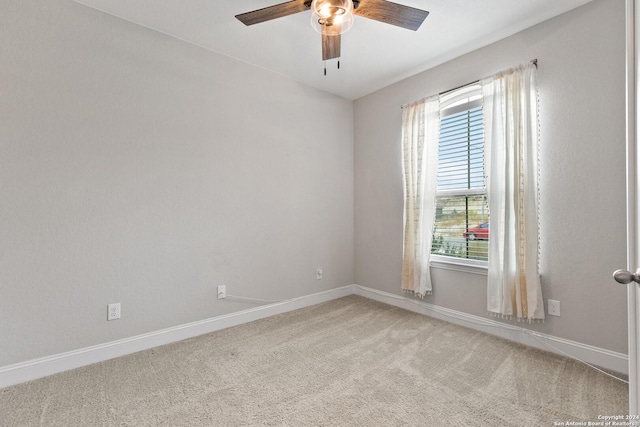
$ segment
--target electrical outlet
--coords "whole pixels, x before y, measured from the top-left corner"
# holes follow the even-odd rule
[[[217,287],[217,297],[218,299],[222,299],[226,298],[226,285],[221,285]]]
[[[560,316],[560,301],[556,300],[549,299],[548,302],[548,314],[551,315],[556,316]]]
[[[316,275],[317,280],[321,280],[323,276],[323,270],[320,268],[318,268],[317,271],[317,277]]]
[[[108,321],[113,320],[119,319],[121,316],[121,304],[119,303],[111,303],[113,304],[108,304],[108,314],[107,319]]]

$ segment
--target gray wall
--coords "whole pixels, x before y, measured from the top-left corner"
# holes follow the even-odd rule
[[[0,4],[0,366],[89,346],[243,309],[250,305],[216,300],[216,285],[226,284],[231,294],[268,299],[282,299],[309,294],[354,283],[353,168],[353,103],[107,15],[67,0],[3,0]],[[106,306],[112,302],[122,302],[122,319],[106,323]],[[315,116],[334,125],[319,132]],[[316,267],[324,268],[324,280],[315,280]]]
[[[539,59],[539,81],[541,137],[541,271],[544,298],[561,300],[561,318],[547,317],[545,324],[525,326],[563,338],[626,353],[626,290],[611,280],[612,271],[625,266],[625,210],[624,29],[624,0],[597,0],[573,11],[357,100],[355,104],[355,167],[356,283],[400,295],[402,243],[401,109],[401,105],[478,79],[534,58]],[[486,276],[433,269],[434,292],[426,302],[480,316],[486,316]]]

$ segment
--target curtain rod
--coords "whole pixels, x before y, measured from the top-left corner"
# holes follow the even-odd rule
[[[438,96],[441,96],[457,90],[459,89],[479,83],[481,79],[479,79],[456,87],[439,93],[438,92]],[[534,65],[537,70],[538,66],[538,62],[537,58],[530,60],[530,63]],[[401,109],[405,108],[402,104]]]

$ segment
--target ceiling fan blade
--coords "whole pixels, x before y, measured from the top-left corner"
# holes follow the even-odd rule
[[[322,57],[323,61],[324,61],[340,57],[341,43],[341,37],[340,33],[341,29],[341,24],[334,24],[330,26],[322,25]]]
[[[356,15],[404,28],[416,31],[430,12],[399,4],[384,0],[360,0],[359,6],[353,11]]]
[[[301,12],[305,11],[310,9],[310,0],[294,0],[288,2],[252,11],[234,16],[243,23],[248,26]]]

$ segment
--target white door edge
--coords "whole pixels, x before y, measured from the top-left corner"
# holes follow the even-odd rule
[[[627,208],[627,270],[634,272],[640,265],[638,257],[639,236],[637,230],[640,223],[637,192],[640,187],[639,183],[640,175],[636,166],[639,165],[637,143],[639,139],[637,133],[638,113],[638,99],[637,88],[640,87],[637,71],[640,67],[637,61],[640,56],[638,50],[640,43],[636,29],[640,22],[640,0],[626,0],[626,144]],[[640,414],[639,388],[640,384],[638,360],[638,347],[639,313],[638,306],[640,297],[637,283],[632,282],[628,285],[628,322],[629,366],[629,414]]]

